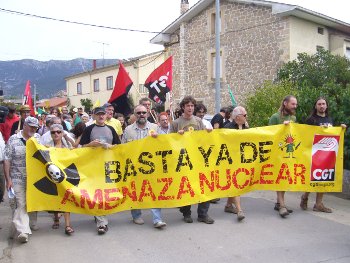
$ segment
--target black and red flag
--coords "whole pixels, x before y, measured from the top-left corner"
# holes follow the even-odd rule
[[[154,101],[161,104],[165,102],[166,100],[166,93],[171,91],[172,89],[172,56],[171,56],[162,64],[151,73],[145,82],[144,86],[149,90],[149,98]]]
[[[118,74],[116,79],[114,89],[108,102],[112,104],[115,108],[115,112],[118,112],[124,114],[125,116],[131,113],[132,111],[128,102],[128,93],[132,87],[133,83],[131,79],[125,69],[122,63],[120,63],[119,68]]]
[[[30,114],[31,116],[35,116],[35,110],[33,104],[30,81],[28,80],[26,84],[25,90],[24,93],[22,105],[29,105],[30,110]]]

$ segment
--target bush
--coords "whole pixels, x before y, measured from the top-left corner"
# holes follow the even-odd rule
[[[284,81],[273,84],[272,82],[265,82],[261,88],[257,89],[255,93],[246,99],[246,108],[248,115],[248,121],[250,126],[253,127],[265,126],[268,125],[268,122],[271,115],[277,112],[284,97],[288,95],[296,95],[297,89],[293,87],[292,82]]]

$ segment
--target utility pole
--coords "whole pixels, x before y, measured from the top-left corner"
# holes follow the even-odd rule
[[[103,68],[105,64],[104,58],[105,54],[105,45],[111,45],[109,43],[101,42],[97,42],[96,40],[96,43],[102,44],[102,52],[103,66],[102,64]]]
[[[215,61],[216,61],[215,66],[215,111],[216,113],[220,112],[221,105],[220,86],[220,63],[220,30],[221,26],[220,11],[220,0],[216,0],[216,5],[215,26],[215,40],[216,38],[215,45],[216,54]]]

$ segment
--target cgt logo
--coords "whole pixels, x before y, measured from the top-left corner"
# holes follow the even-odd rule
[[[335,136],[315,135],[312,148],[312,154],[311,177],[311,181],[315,182],[320,182],[327,181],[327,182],[335,180],[335,165],[339,147],[339,136]]]
[[[80,177],[76,167],[74,163],[70,165],[66,168],[62,170],[52,162],[49,151],[39,150],[32,154],[34,158],[38,160],[45,165],[46,172],[46,176],[34,183],[34,186],[40,191],[46,194],[51,195],[58,195],[57,185],[65,180],[76,187],[80,181]]]

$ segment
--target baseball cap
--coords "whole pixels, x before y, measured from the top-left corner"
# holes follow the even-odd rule
[[[30,111],[30,106],[28,105],[22,105],[20,108],[20,112],[25,111]]]
[[[30,116],[26,118],[24,122],[26,124],[33,127],[39,127],[39,124],[38,119],[37,119],[33,117]]]
[[[108,103],[106,103],[102,106],[105,108],[112,106],[113,106],[113,105],[107,102]]]
[[[96,107],[94,110],[94,114],[103,113],[105,114],[106,112],[104,107]]]

